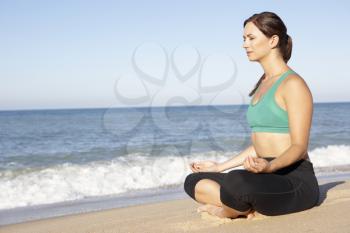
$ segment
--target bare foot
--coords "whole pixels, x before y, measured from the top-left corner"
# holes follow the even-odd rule
[[[197,212],[208,212],[208,211],[212,205],[213,206],[215,205],[208,204],[205,204],[201,205],[201,206],[197,208]],[[216,205],[215,207],[217,207]]]
[[[209,207],[208,208],[208,213],[214,216],[216,216],[220,218],[228,218],[232,216],[228,214],[222,207],[215,206],[211,206]]]
[[[216,216],[222,218],[232,218],[232,214],[227,212],[224,208],[217,206],[209,204],[205,204],[197,208],[197,212],[206,212],[210,214],[211,215]],[[246,215],[247,219],[247,220],[251,220],[261,215],[260,213],[254,210],[252,210]]]
[[[217,206],[209,204],[207,204],[200,206],[197,210],[197,212],[206,212],[210,214],[211,215],[216,216],[222,218],[228,218],[232,217],[231,214],[227,213],[224,208]]]
[[[252,210],[252,211],[248,213],[247,218],[247,220],[252,220],[255,216],[256,213],[258,213],[254,210]]]
[[[260,213],[255,210],[252,210],[252,211],[248,213],[247,218],[247,220],[258,219],[269,217]]]
[[[197,212],[205,212],[206,210],[206,208],[207,204],[204,204],[202,205],[197,208]]]

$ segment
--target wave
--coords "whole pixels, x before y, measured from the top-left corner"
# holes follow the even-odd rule
[[[181,185],[188,174],[191,173],[188,164],[193,161],[210,160],[221,162],[227,160],[238,152],[223,153],[213,152],[191,154],[186,156],[180,156],[176,154],[171,154],[166,156],[154,157],[146,156],[140,153],[129,154],[125,156],[115,158],[109,161],[92,162],[87,164],[78,164],[66,163],[45,168],[28,169],[6,170],[0,172],[0,209],[6,209],[25,206],[29,206],[75,200],[91,197],[122,194],[131,194],[135,190],[143,190],[153,188],[158,188],[160,189],[176,185]],[[342,165],[346,165],[350,167],[350,146],[346,145],[328,145],[330,146],[316,148],[308,153],[315,170],[327,167],[334,167]]]

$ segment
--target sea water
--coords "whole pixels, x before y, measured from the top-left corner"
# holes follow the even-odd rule
[[[188,165],[191,161],[211,160],[221,162],[233,157],[252,143],[250,137],[251,132],[246,119],[247,105],[203,106],[83,109],[0,111],[0,225],[46,217],[77,213],[186,197],[182,187],[185,178],[191,171]],[[318,178],[349,177],[350,171],[350,103],[315,103],[308,152]]]

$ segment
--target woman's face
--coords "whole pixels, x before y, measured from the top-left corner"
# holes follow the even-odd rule
[[[258,61],[262,59],[269,54],[271,50],[276,44],[276,36],[270,37],[272,38],[267,38],[252,22],[248,22],[244,28],[243,41],[244,39],[243,48],[246,50],[247,54],[249,60],[254,61]]]

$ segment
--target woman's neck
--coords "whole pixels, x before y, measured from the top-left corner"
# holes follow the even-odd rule
[[[259,61],[263,69],[265,74],[265,79],[263,80],[267,81],[274,78],[279,75],[290,69],[289,67],[280,56],[277,56],[272,53],[270,55],[265,57]]]

